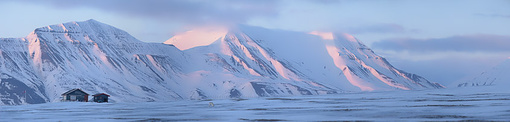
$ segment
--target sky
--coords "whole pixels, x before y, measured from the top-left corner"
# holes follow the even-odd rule
[[[318,31],[323,31],[352,34],[371,48],[378,54],[384,57],[397,68],[423,76],[429,80],[447,85],[460,81],[468,80],[486,70],[497,65],[510,57],[510,0],[429,0],[423,1],[411,0],[274,0],[107,0],[44,0],[0,0],[0,37],[24,37],[36,28],[59,23],[92,19],[111,25],[126,31],[142,41],[162,43],[177,33],[186,31],[197,27],[212,26],[232,26],[240,24],[276,29],[305,32]]]

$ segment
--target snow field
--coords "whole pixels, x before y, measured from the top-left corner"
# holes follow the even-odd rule
[[[385,121],[450,121],[471,120],[504,121],[510,120],[510,92],[489,86],[485,87],[477,87],[414,91],[395,91],[373,92],[347,93],[328,95],[283,97],[267,97],[244,99],[191,100],[158,102],[123,103],[94,103],[64,102],[14,106],[0,106],[0,121],[239,121],[243,120],[256,121],[327,121],[350,120]],[[209,102],[213,102],[214,107],[209,106]]]

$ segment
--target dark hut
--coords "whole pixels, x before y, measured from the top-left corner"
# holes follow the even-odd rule
[[[64,101],[73,101],[88,102],[88,98],[89,94],[80,89],[74,89],[70,90],[62,94],[63,100]]]
[[[108,97],[110,97],[110,95],[103,93],[99,93],[91,96],[95,96],[94,97],[93,101],[96,102],[100,103],[104,102],[108,102]]]

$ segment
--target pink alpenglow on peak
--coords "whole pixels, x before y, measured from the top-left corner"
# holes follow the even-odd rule
[[[8,96],[0,105],[14,105],[30,103],[59,102],[61,93],[73,88],[81,88],[91,92],[100,93],[106,91],[111,95],[109,101],[118,102],[166,101],[188,99],[209,99],[308,95],[333,94],[346,92],[367,91],[410,90],[445,87],[417,75],[405,72],[394,67],[382,57],[375,54],[371,49],[349,34],[335,34],[328,32],[316,32],[308,33],[280,30],[275,30],[243,25],[229,28],[219,27],[203,27],[176,35],[163,44],[142,42],[126,32],[111,26],[92,20],[82,22],[71,22],[39,28],[25,38],[0,38],[0,64],[0,80],[15,86],[0,86],[0,96]],[[20,99],[20,91],[25,91],[30,97]]]
[[[332,40],[334,39],[333,34],[332,32],[323,32],[317,31],[313,31],[308,34],[310,34],[320,36],[322,39],[327,40]]]
[[[164,44],[172,44],[181,50],[186,50],[195,47],[200,46],[204,46],[209,45],[219,39],[226,35],[228,31],[228,29],[224,27],[208,27],[204,28],[200,28],[180,33],[176,35],[164,42]]]

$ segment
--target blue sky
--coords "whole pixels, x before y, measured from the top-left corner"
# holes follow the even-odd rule
[[[48,0],[44,1],[30,0],[0,0],[0,37],[24,37],[36,28],[48,25],[72,21],[81,21],[92,19],[123,29],[142,41],[151,42],[164,42],[174,34],[199,26],[222,25],[227,26],[239,24],[244,24],[269,28],[308,32],[316,30],[349,33],[353,35],[375,50],[375,52],[385,57],[398,68],[424,76],[430,80],[447,84],[478,74],[484,70],[496,65],[510,57],[510,47],[504,47],[510,43],[510,0],[436,0],[417,1],[397,0],[256,0],[159,0],[90,0],[86,1],[70,0]]]

